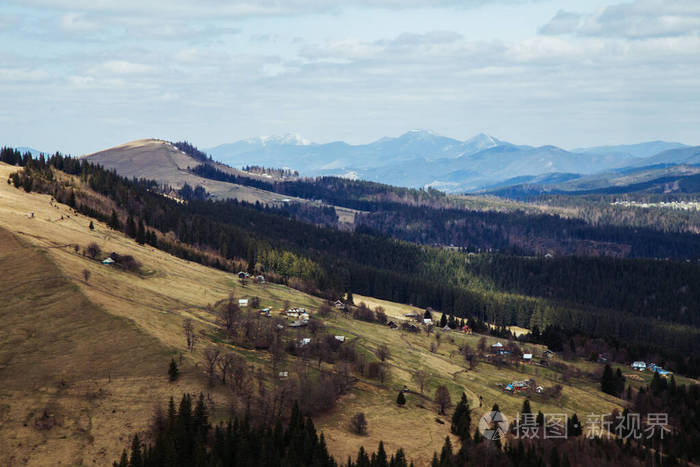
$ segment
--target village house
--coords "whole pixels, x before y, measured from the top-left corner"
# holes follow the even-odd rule
[[[308,320],[308,312],[303,308],[294,307],[282,312],[289,318],[299,318],[303,315],[307,315],[306,316]]]
[[[472,330],[468,325],[464,325],[463,327],[462,325],[461,332],[470,335],[472,334]]]
[[[386,324],[392,329],[397,329],[399,327],[394,321],[390,321]]]
[[[112,265],[116,262],[110,257],[109,257],[102,261],[103,266],[104,265]]]
[[[531,362],[533,357],[533,354],[531,353],[524,353],[522,357],[523,360],[527,362]]]
[[[338,341],[342,343],[346,342],[345,341],[345,336],[340,335],[336,335],[335,338]]]
[[[299,346],[305,346],[311,343],[311,338],[302,338],[299,342]]]
[[[631,366],[632,366],[632,368],[638,371],[645,371],[647,368],[647,366],[645,362],[641,361],[635,361]]]
[[[333,306],[337,309],[344,310],[346,307],[345,303],[344,303],[340,300],[336,300],[333,304]]]
[[[243,308],[248,306],[248,299],[239,299],[239,307]]]
[[[428,318],[424,318],[423,320],[423,324],[427,326],[433,324],[432,319]]]

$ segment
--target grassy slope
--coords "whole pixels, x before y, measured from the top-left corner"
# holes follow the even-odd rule
[[[280,194],[252,187],[207,179],[186,171],[188,167],[196,167],[200,162],[182,152],[168,142],[152,139],[144,139],[131,142],[85,156],[88,160],[116,170],[122,175],[128,177],[147,177],[180,189],[186,182],[193,187],[201,184],[214,198],[225,199],[229,198],[254,203],[258,201],[265,204],[280,205],[282,199],[288,199],[301,203],[309,203],[308,200]],[[354,222],[354,216],[357,211],[342,207],[335,207],[336,211],[341,222],[350,223]],[[216,163],[217,168],[226,172],[243,173],[239,171]]]
[[[194,355],[184,354],[182,381],[170,386],[164,375],[170,353],[180,353],[185,346],[180,324],[185,316],[197,319],[197,331],[213,330],[213,319],[206,307],[234,293],[238,297],[260,296],[261,304],[279,311],[285,302],[316,309],[321,300],[275,284],[241,286],[232,275],[176,258],[147,246],[140,246],[96,221],[94,232],[87,228],[90,220],[50,201],[50,196],[16,190],[3,182],[14,168],[0,163],[0,225],[12,230],[39,257],[63,279],[70,301],[79,300],[115,326],[114,336],[129,332],[134,342],[120,338],[117,351],[128,372],[107,382],[104,366],[95,366],[91,355],[70,353],[78,364],[67,373],[71,389],[61,389],[56,383],[57,367],[45,369],[32,380],[42,382],[29,391],[3,391],[0,401],[0,419],[18,435],[2,435],[2,452],[19,459],[26,457],[38,464],[49,458],[50,450],[65,451],[62,458],[71,462],[114,459],[130,433],[146,428],[153,405],[185,391],[197,392],[203,389],[203,382],[195,366],[206,343],[202,343]],[[390,451],[402,447],[419,466],[428,461],[449,432],[449,417],[441,417],[447,424],[436,423],[437,412],[430,400],[438,384],[448,384],[455,403],[462,391],[466,391],[475,410],[474,417],[497,402],[507,415],[515,415],[524,398],[503,393],[496,384],[532,377],[545,386],[560,382],[564,387],[564,396],[555,404],[533,399],[534,410],[584,414],[605,412],[620,404],[618,400],[600,393],[591,381],[562,381],[559,373],[531,366],[503,370],[482,362],[474,371],[468,371],[463,359],[457,353],[457,345],[465,340],[474,348],[480,336],[466,336],[456,333],[444,334],[436,354],[429,351],[435,336],[409,334],[373,324],[356,321],[334,312],[325,322],[331,331],[353,338],[362,351],[370,352],[383,342],[391,347],[392,378],[383,385],[364,379],[331,412],[317,419],[332,452],[341,460],[356,453],[361,444],[372,450],[382,438]],[[94,240],[106,251],[134,255],[144,266],[145,273],[139,276],[107,267],[74,252],[72,243],[83,247]],[[34,429],[30,420],[47,404],[56,402],[56,412],[71,422],[47,434]],[[356,411],[366,412],[370,434],[363,438],[348,433],[347,422]],[[401,319],[410,307],[366,297],[355,297],[373,306],[382,305],[391,317]],[[422,398],[410,374],[422,365],[433,374]],[[397,393],[405,385],[411,390],[406,408],[398,409],[394,403]],[[221,389],[209,391],[216,407],[227,407],[226,394]],[[267,354],[248,351],[251,360],[266,364]],[[85,326],[75,340],[93,338],[92,327]],[[66,435],[71,442],[46,441],[47,436],[57,438]],[[84,268],[92,272],[88,284],[81,278]],[[17,295],[3,288],[2,301]],[[97,398],[90,396],[101,388],[107,394]],[[30,289],[26,300],[33,300],[37,289]],[[85,376],[74,368],[92,368]],[[23,263],[2,270],[22,270]],[[484,397],[484,407],[479,410],[478,397]],[[34,348],[38,358],[43,347]],[[531,346],[536,355],[543,349]],[[28,427],[21,426],[28,419]]]

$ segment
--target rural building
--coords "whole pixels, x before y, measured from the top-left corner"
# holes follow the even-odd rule
[[[336,334],[335,339],[342,343],[345,342],[345,336],[339,335],[337,335]]]
[[[311,340],[310,338],[303,338],[299,341],[299,345],[302,346],[304,346],[310,344]]]
[[[423,324],[426,325],[431,325],[433,324],[432,319],[428,318],[424,318],[423,320]]]
[[[523,360],[528,362],[532,361],[533,354],[531,353],[524,353],[522,357]]]
[[[115,261],[110,257],[109,257],[102,261],[102,264],[107,265],[111,265],[115,263]]]
[[[269,307],[260,310],[260,313],[267,317],[270,317],[271,313],[271,309]]]
[[[386,324],[392,329],[394,329],[398,328],[398,326],[394,321],[390,321]]]
[[[632,368],[639,371],[643,371],[647,369],[647,366],[645,362],[641,361],[636,361],[632,363]]]
[[[287,378],[288,376],[288,372],[286,371],[280,371],[279,373],[279,377],[282,378]]]
[[[472,333],[472,329],[467,325],[463,325],[461,329],[461,332],[471,335]]]
[[[259,275],[255,277],[255,282],[259,284],[264,284],[265,282],[265,277],[261,275]]]
[[[239,299],[239,307],[247,307],[248,305],[248,299]]]
[[[336,300],[333,304],[333,306],[337,309],[343,310],[347,307],[346,306],[341,300]]]

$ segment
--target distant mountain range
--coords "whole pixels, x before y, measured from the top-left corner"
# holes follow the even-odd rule
[[[413,130],[397,137],[385,137],[368,144],[352,145],[341,141],[322,144],[317,144],[293,134],[275,137],[253,138],[205,149],[214,159],[236,167],[256,165],[294,169],[307,176],[333,175],[370,180],[399,186],[418,187],[432,187],[451,192],[468,192],[497,189],[520,184],[557,184],[615,170],[683,164],[689,165],[700,164],[700,158],[697,149],[675,142],[655,141],[638,144],[581,148],[569,151],[552,145],[538,146],[516,145],[482,133],[464,141],[442,136],[427,130]]]

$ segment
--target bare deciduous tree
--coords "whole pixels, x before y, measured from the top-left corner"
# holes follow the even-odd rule
[[[83,277],[85,282],[88,283],[91,276],[91,272],[88,269],[84,269],[82,272]]]
[[[482,353],[486,351],[487,342],[485,337],[481,337],[479,340],[478,345],[478,347],[477,347],[480,353]]]
[[[220,312],[223,325],[229,334],[233,331],[235,324],[236,319],[240,311],[240,309],[238,305],[235,301],[233,294],[231,294],[227,302]]]
[[[382,362],[384,362],[390,358],[390,352],[389,347],[385,344],[381,344],[375,351],[375,356]]]
[[[97,243],[93,242],[88,245],[88,246],[86,250],[87,254],[93,259],[101,253],[101,249]]]
[[[218,362],[221,357],[220,354],[220,350],[214,347],[209,347],[204,350],[203,355],[203,362],[206,373],[209,381],[209,385],[213,385],[214,378],[216,373],[216,367]]]
[[[447,408],[451,407],[452,404],[449,392],[445,385],[441,385],[436,389],[435,398],[435,402],[439,408],[439,414],[444,415]]]
[[[194,342],[196,338],[194,331],[193,323],[191,318],[186,318],[183,322],[183,330],[186,338],[187,348],[191,353],[194,348]]]
[[[424,393],[424,387],[430,376],[428,372],[423,369],[419,369],[414,372],[412,376],[413,378],[419,386],[421,395]]]
[[[235,354],[230,353],[221,356],[217,362],[220,372],[222,384],[226,384],[229,376],[230,376],[237,357]]]

